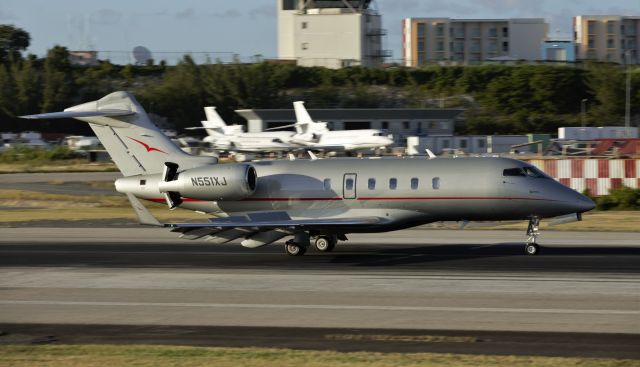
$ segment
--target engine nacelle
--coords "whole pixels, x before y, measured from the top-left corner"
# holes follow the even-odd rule
[[[210,166],[202,167],[191,169],[178,173],[176,177],[167,181],[161,180],[158,184],[159,191],[163,193],[178,193],[181,197],[204,200],[219,201],[230,201],[243,199],[253,194],[256,188],[257,178],[255,168],[247,164],[219,164]]]

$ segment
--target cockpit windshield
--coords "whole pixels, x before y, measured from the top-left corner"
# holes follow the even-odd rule
[[[526,166],[524,167],[520,167],[505,169],[503,171],[503,176],[507,177],[510,176],[533,177],[534,178],[549,178],[542,171],[537,168],[533,166]]]

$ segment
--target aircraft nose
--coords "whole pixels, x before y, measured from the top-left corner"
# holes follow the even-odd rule
[[[578,197],[574,200],[574,204],[576,208],[576,212],[580,213],[589,211],[595,208],[597,206],[596,205],[593,200],[583,195],[578,193]]]

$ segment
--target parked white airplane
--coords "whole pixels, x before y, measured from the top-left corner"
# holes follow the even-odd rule
[[[319,150],[343,150],[347,151],[382,148],[393,144],[393,139],[380,130],[372,129],[365,129],[334,131],[328,129],[326,122],[317,121],[313,121],[305,107],[303,101],[293,102],[296,116],[296,124],[292,125],[296,127],[296,134],[289,140],[293,143],[301,145],[308,149]]]
[[[279,132],[266,132],[250,133],[244,132],[243,125],[227,125],[217,112],[214,107],[204,107],[207,120],[201,121],[203,126],[187,128],[188,130],[205,129],[208,135],[203,141],[210,144],[215,150],[246,152],[268,152],[289,151],[300,147],[289,142],[291,138],[295,133],[287,131]]]

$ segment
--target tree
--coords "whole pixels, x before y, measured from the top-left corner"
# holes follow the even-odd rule
[[[30,43],[30,35],[25,31],[12,25],[0,25],[0,63],[5,63],[12,60],[16,60],[20,58],[20,52],[29,47]]]
[[[59,46],[55,46],[49,50],[44,65],[43,84],[43,90],[42,111],[54,111],[66,107],[69,103],[72,87],[72,79],[70,75],[71,66],[69,60],[69,52],[65,47]]]
[[[588,69],[587,83],[589,88],[595,99],[591,104],[590,115],[595,117],[597,123],[601,126],[607,124],[619,124],[622,120],[624,114],[625,98],[625,79],[624,70],[616,66],[609,65],[591,64]]]
[[[10,72],[4,64],[0,64],[0,117],[11,118],[15,116],[15,83]]]
[[[12,65],[12,73],[14,76],[15,80],[17,104],[17,110],[19,114],[29,114],[38,110],[40,99],[41,101],[41,71],[38,67],[38,62],[35,55],[28,55],[30,56],[23,61]]]
[[[166,117],[179,128],[192,126],[200,121],[202,117],[202,108],[205,104],[203,102],[202,82],[199,68],[195,63],[191,56],[185,55],[181,61],[173,68],[168,70],[165,74],[162,81],[159,85],[147,88],[141,91],[141,100],[145,102],[149,107],[150,111]]]

